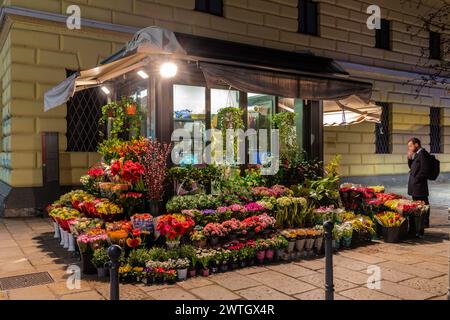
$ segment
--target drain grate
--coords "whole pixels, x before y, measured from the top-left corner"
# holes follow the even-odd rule
[[[0,278],[0,290],[7,290],[23,288],[52,283],[55,282],[54,281],[48,272],[42,272],[40,273],[36,273],[10,277]]]

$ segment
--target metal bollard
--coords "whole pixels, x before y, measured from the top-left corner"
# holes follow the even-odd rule
[[[120,300],[119,287],[119,271],[120,263],[119,261],[121,256],[122,250],[120,246],[116,245],[113,245],[108,248],[108,255],[111,260],[109,264],[110,270],[110,300]]]
[[[326,221],[323,225],[324,229],[325,239],[325,300],[334,300],[334,296],[333,263],[333,250],[332,241],[333,237],[332,233],[334,228],[334,224],[330,221]]]

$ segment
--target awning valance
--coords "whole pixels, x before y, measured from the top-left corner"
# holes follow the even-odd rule
[[[345,105],[345,99],[355,98],[351,105],[358,110],[371,107],[368,103],[371,96],[372,84],[348,79],[348,74],[330,58],[319,57],[309,53],[289,52],[284,51],[177,33],[158,27],[149,27],[138,32],[124,48],[107,59],[100,65],[94,68],[76,73],[45,93],[45,112],[62,104],[69,100],[75,92],[100,85],[127,73],[143,68],[155,61],[169,58],[179,61],[194,61],[199,65],[209,87],[219,83],[224,83],[232,87],[243,91],[275,95],[285,97],[315,100],[329,100],[340,106]],[[366,114],[367,119],[376,120],[374,111]],[[354,121],[361,121],[360,117]]]

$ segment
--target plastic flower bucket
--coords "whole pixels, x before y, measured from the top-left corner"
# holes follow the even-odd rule
[[[389,243],[396,243],[400,242],[400,231],[401,227],[383,227],[383,234],[384,242]]]

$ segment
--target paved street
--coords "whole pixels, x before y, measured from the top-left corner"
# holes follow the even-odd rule
[[[387,244],[380,242],[350,250],[340,251],[334,256],[336,299],[366,299],[370,300],[383,299],[446,299],[448,283],[448,252],[449,245],[447,211],[441,206],[433,206],[431,223],[433,228],[428,229],[424,238],[396,244]],[[135,285],[121,285],[121,299],[284,299],[317,300],[324,299],[324,258],[289,263],[241,269],[223,274],[217,274],[207,278],[199,277],[172,285],[153,286]],[[50,284],[0,292],[0,299],[108,299],[109,283],[97,281],[95,276],[83,277],[80,290],[69,290],[66,285],[67,276],[66,271],[67,265],[79,262],[64,250],[53,237],[52,226],[49,219],[33,218],[29,219],[0,219],[0,278],[37,272],[48,271],[55,282]],[[381,289],[368,289],[366,284],[368,279],[367,268],[373,265],[381,267]],[[443,204],[445,199],[439,199]]]

